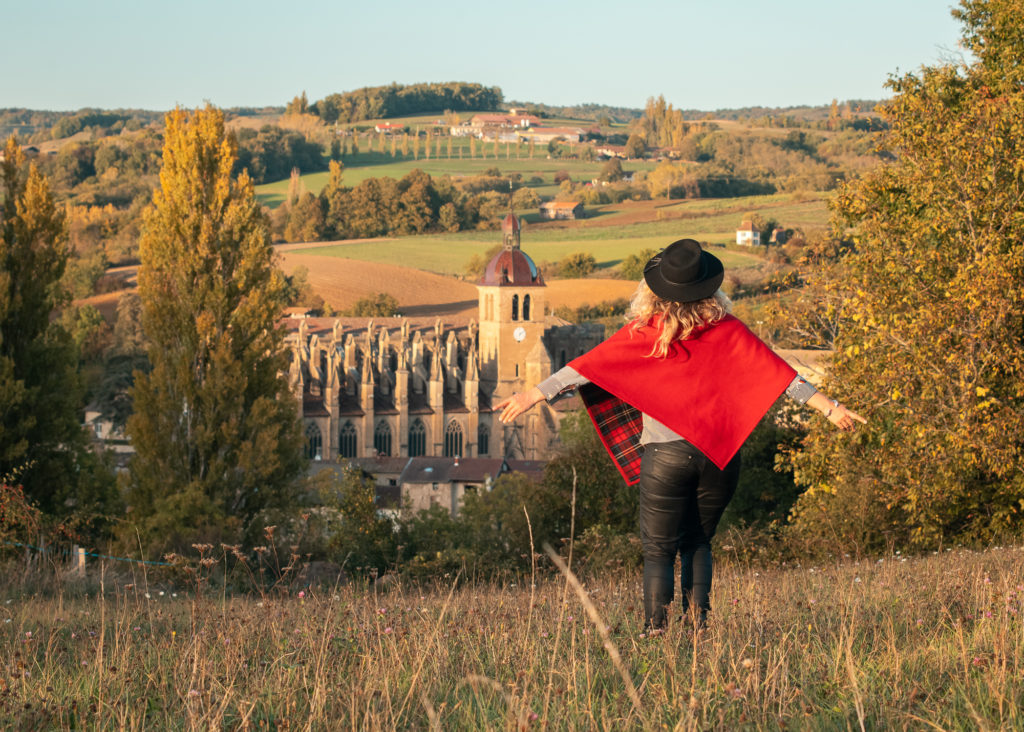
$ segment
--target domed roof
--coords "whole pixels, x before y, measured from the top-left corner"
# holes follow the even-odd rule
[[[515,247],[504,249],[494,256],[486,268],[483,276],[480,281],[480,285],[499,286],[544,286],[543,277],[533,260],[519,248]]]

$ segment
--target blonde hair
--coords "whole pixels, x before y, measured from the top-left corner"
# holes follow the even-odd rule
[[[690,302],[679,302],[663,299],[650,290],[645,281],[641,281],[638,288],[631,301],[626,317],[632,322],[631,327],[634,331],[650,325],[655,318],[659,319],[659,333],[651,352],[646,356],[662,358],[667,356],[670,344],[675,340],[684,340],[690,337],[696,330],[718,322],[730,312],[732,304],[728,297],[720,290],[710,297]]]

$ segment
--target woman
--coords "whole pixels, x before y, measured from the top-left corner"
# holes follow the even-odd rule
[[[663,630],[667,623],[666,606],[673,601],[675,556],[681,555],[682,610],[696,607],[701,625],[709,612],[712,576],[711,539],[738,482],[741,445],[781,393],[817,409],[838,428],[847,432],[866,419],[817,391],[729,312],[729,301],[719,289],[725,274],[722,262],[690,238],[674,242],[648,262],[630,310],[630,323],[609,339],[524,393],[517,393],[495,405],[506,424],[542,400],[553,400],[577,387],[604,444],[629,485],[639,482],[645,628]]]

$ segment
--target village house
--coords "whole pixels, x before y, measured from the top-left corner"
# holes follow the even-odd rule
[[[551,220],[580,219],[585,217],[584,205],[580,202],[576,201],[551,201],[540,204],[540,212],[541,218]]]
[[[736,242],[739,245],[754,246],[760,246],[760,232],[751,221],[744,220],[736,232]]]
[[[579,143],[588,132],[582,128],[568,127],[531,127],[531,128],[519,131],[518,134],[522,139],[539,143],[546,143],[557,139],[561,139],[567,142]]]
[[[386,122],[382,122],[375,125],[374,130],[378,133],[386,133],[390,134],[395,133],[401,133],[405,132],[406,128],[405,124]]]

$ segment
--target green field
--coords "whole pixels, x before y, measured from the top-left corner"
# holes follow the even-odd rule
[[[807,231],[824,227],[827,217],[825,198],[818,194],[804,198],[786,194],[770,196],[686,201],[666,205],[644,213],[662,219],[633,223],[637,209],[628,204],[597,207],[590,218],[566,226],[539,225],[536,213],[523,214],[522,248],[538,263],[555,263],[569,254],[582,251],[593,254],[601,271],[613,268],[627,256],[648,249],[660,249],[677,238],[692,237],[716,245],[715,252],[729,269],[760,265],[762,251],[734,245],[735,230],[743,215],[754,211],[787,227],[799,227]],[[400,263],[413,268],[450,275],[463,274],[471,258],[500,242],[500,234],[495,231],[469,231],[452,234],[440,234],[369,241],[356,241],[316,247],[315,254],[376,262]]]
[[[308,253],[375,262],[400,263],[405,266],[441,274],[457,275],[465,272],[466,266],[472,256],[483,252],[501,241],[498,232],[469,232],[464,234],[447,234],[399,238],[383,241],[351,242],[316,248]],[[536,237],[524,230],[523,249],[539,264],[558,262],[568,254],[584,251],[594,255],[600,270],[617,266],[623,258],[646,249],[660,249],[673,240],[668,236],[624,237],[619,239],[599,238],[572,238],[554,241],[542,239],[540,231]],[[761,263],[761,258],[750,251],[735,246],[714,250],[728,268],[752,266]]]

